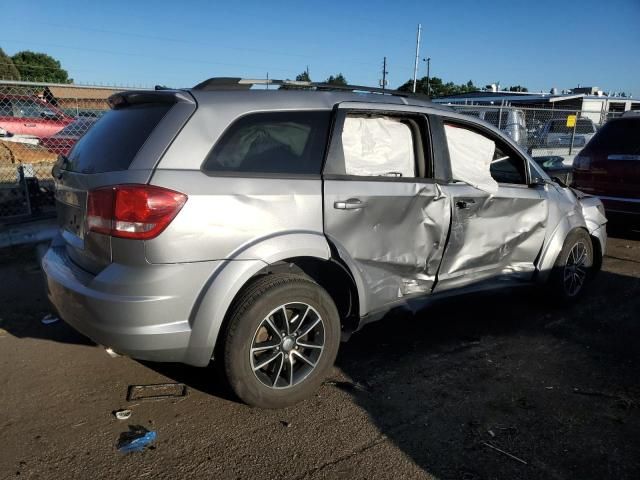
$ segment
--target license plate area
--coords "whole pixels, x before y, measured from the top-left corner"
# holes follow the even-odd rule
[[[64,230],[84,240],[85,231],[86,192],[58,188],[56,191],[56,206],[59,226]]]

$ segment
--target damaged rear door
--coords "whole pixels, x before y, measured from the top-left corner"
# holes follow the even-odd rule
[[[535,264],[543,245],[548,214],[548,202],[543,189],[538,185],[530,184],[530,174],[527,160],[510,144],[494,132],[453,119],[445,119],[444,131],[448,146],[454,182],[442,187],[451,198],[452,210],[452,221],[451,230],[434,291],[440,291],[469,285],[484,280],[495,280],[501,283],[530,281],[535,273]]]
[[[389,106],[355,109],[342,105],[338,112],[324,173],[324,224],[325,234],[351,269],[360,287],[362,315],[409,297],[423,295],[431,291],[442,256],[450,221],[451,210],[449,200],[431,178],[432,160],[428,120],[426,116],[410,112],[389,111]]]

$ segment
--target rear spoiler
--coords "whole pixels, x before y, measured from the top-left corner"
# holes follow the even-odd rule
[[[143,104],[155,104],[159,103],[163,104],[186,103],[196,104],[195,100],[188,92],[175,90],[160,90],[158,91],[128,91],[116,93],[108,98],[109,105],[114,109],[123,108],[130,105]]]

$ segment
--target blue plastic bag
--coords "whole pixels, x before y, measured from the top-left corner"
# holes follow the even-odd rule
[[[121,434],[117,446],[118,451],[122,453],[138,452],[143,450],[150,445],[156,440],[157,435],[155,431],[150,431],[143,427],[139,426],[129,426],[130,430]]]

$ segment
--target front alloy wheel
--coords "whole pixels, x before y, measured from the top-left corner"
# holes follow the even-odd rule
[[[594,249],[589,235],[586,230],[576,229],[568,234],[550,276],[548,285],[550,294],[561,304],[568,304],[578,299],[593,276],[594,270]]]
[[[571,297],[575,296],[579,293],[587,278],[589,258],[587,248],[584,242],[579,241],[573,245],[569,253],[564,269],[564,287],[567,294]]]

